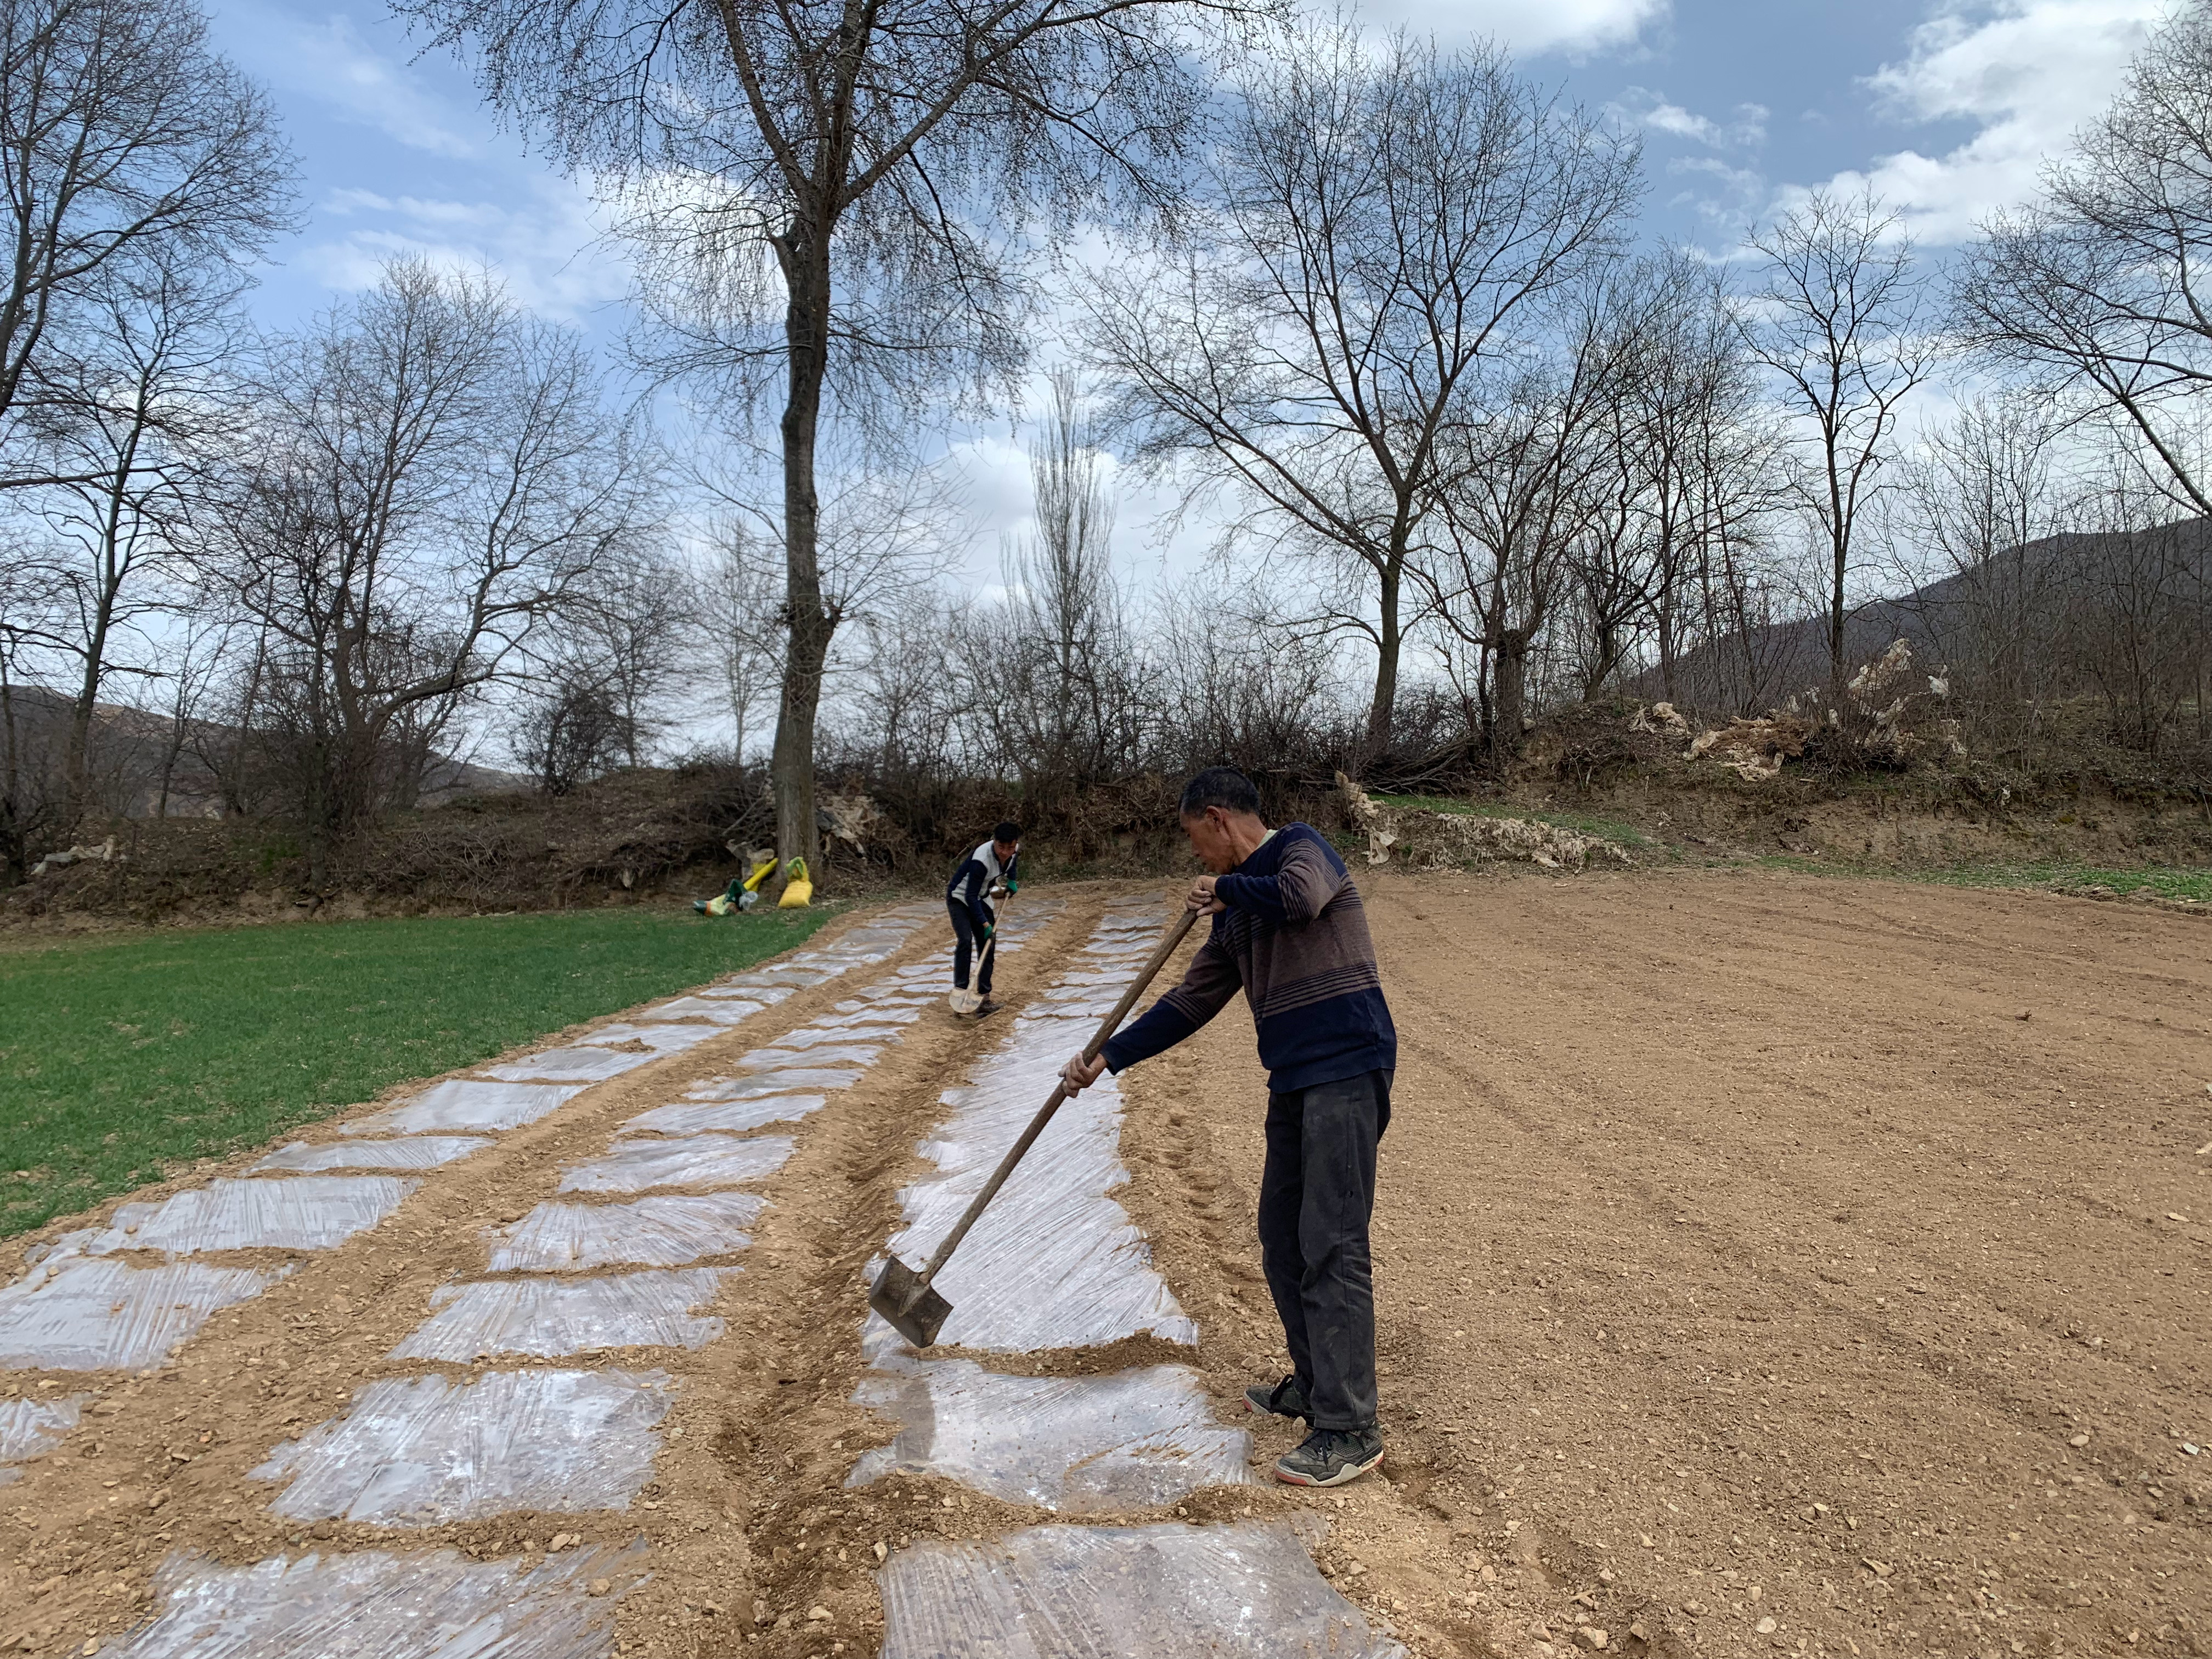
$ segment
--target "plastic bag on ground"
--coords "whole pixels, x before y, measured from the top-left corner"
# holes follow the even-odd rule
[[[768,1200],[754,1193],[732,1192],[710,1194],[653,1196],[617,1205],[542,1203],[503,1233],[506,1237],[491,1250],[489,1266],[492,1272],[574,1272],[607,1266],[681,1267],[709,1257],[735,1253],[750,1246],[749,1228]]]
[[[495,1355],[518,1354],[546,1358],[627,1346],[701,1347],[724,1334],[723,1321],[692,1311],[717,1297],[723,1278],[739,1271],[734,1267],[638,1272],[573,1280],[528,1278],[442,1286],[432,1293],[433,1316],[392,1351],[391,1358],[465,1362]]]
[[[275,1172],[309,1173],[352,1170],[420,1170],[441,1167],[469,1156],[494,1143],[483,1137],[424,1135],[384,1140],[363,1140],[312,1145],[303,1142],[291,1142],[249,1167],[248,1174]]]
[[[288,1272],[183,1262],[140,1269],[112,1260],[71,1260],[37,1267],[22,1280],[0,1290],[0,1368],[88,1371],[112,1369],[141,1370],[157,1365],[219,1310],[252,1298]]]
[[[617,1133],[623,1135],[648,1133],[669,1136],[688,1135],[706,1132],[742,1133],[775,1122],[795,1121],[821,1109],[827,1098],[822,1094],[795,1094],[738,1101],[708,1101],[678,1103],[655,1108],[627,1121]]]
[[[532,1370],[488,1373],[471,1382],[454,1382],[441,1376],[374,1381],[362,1387],[345,1412],[279,1445],[249,1478],[290,1483],[270,1503],[270,1512],[295,1520],[343,1519],[383,1525],[428,1526],[521,1510],[568,1511],[625,1509],[647,1479],[660,1437],[656,1429],[672,1403],[672,1379],[659,1371]]]
[[[417,1179],[383,1175],[346,1176],[301,1175],[285,1179],[223,1179],[158,1202],[126,1203],[116,1208],[109,1228],[95,1231],[80,1248],[88,1256],[135,1249],[182,1255],[258,1248],[313,1250],[330,1249],[380,1222],[422,1183]]]
[[[501,1132],[535,1122],[582,1091],[583,1085],[547,1085],[451,1079],[383,1110],[342,1126],[341,1132],[348,1135],[402,1135],[431,1132]]]
[[[1401,1644],[1371,1630],[1362,1613],[1329,1586],[1286,1525],[1243,1522],[1216,1526],[1157,1525],[1125,1528],[1042,1526],[981,1543],[927,1542],[897,1552],[880,1572],[886,1628],[881,1659],[1408,1659]]]
[[[1097,1377],[1030,1377],[997,1374],[964,1359],[919,1361],[893,1355],[878,1358],[852,1398],[898,1421],[902,1429],[890,1445],[864,1453],[846,1483],[860,1486],[893,1473],[939,1475],[1004,1501],[1071,1512],[1115,1511],[1170,1504],[1200,1486],[1252,1484],[1250,1434],[1218,1423],[1196,1373],[1185,1367],[1160,1364]]]
[[[225,1566],[198,1555],[173,1554],[155,1571],[153,1585],[161,1612],[123,1645],[101,1648],[112,1659],[605,1659],[613,1650],[617,1603],[643,1578],[645,1550],[592,1546],[561,1553],[532,1566],[514,1559],[476,1562],[449,1548],[422,1555],[370,1551],[331,1555],[282,1556],[242,1567]],[[586,1586],[602,1576],[612,1580],[612,1593],[593,1598]]]
[[[719,1134],[702,1134],[677,1139],[625,1139],[617,1140],[606,1154],[591,1162],[565,1168],[557,1191],[639,1193],[659,1188],[695,1186],[730,1186],[762,1179],[775,1173],[790,1157],[795,1142],[788,1136],[764,1136],[744,1139]]]

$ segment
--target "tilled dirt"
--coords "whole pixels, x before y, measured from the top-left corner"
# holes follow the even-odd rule
[[[1316,1510],[1331,1526],[1316,1556],[1337,1587],[1422,1656],[1606,1652],[1936,1654],[2212,1652],[2212,1401],[2205,1380],[2212,1177],[2212,925],[2067,899],[1759,876],[1474,879],[1361,874],[1403,1043],[1376,1233],[1388,1476],[1330,1495],[1242,1486],[1200,1492],[1176,1510],[1195,1520]],[[27,1653],[77,1653],[143,1620],[152,1567],[173,1549],[243,1564],[289,1550],[453,1547],[485,1559],[644,1540],[650,1579],[619,1601],[618,1650],[716,1659],[874,1653],[883,1638],[877,1555],[926,1538],[984,1539],[1054,1518],[928,1476],[842,1487],[854,1461],[893,1426],[853,1403],[866,1280],[948,1087],[1005,1034],[927,1010],[853,1087],[795,1126],[796,1153],[760,1190],[770,1200],[718,1303],[718,1342],[496,1364],[662,1370],[677,1388],[653,1482],[627,1513],[532,1514],[426,1528],[283,1522],[248,1470],[375,1378],[484,1370],[387,1358],[446,1283],[484,1276],[485,1227],[520,1216],[620,1123],[939,945],[933,927],[890,962],[795,994],[735,1031],[611,1083],[430,1180],[384,1225],[297,1261],[290,1279],[210,1323],[152,1378],[105,1376],[80,1428],[0,1494],[0,1640]],[[1001,1371],[1097,1372],[1172,1358],[1200,1370],[1224,1420],[1282,1361],[1251,1230],[1265,1096],[1247,1019],[1234,1007],[1189,1045],[1127,1075],[1126,1205],[1202,1338],[1195,1352],[1150,1337],[1065,1355],[975,1357]],[[1001,965],[999,995],[1015,1008],[1051,979],[1124,884],[1061,887],[1062,912]],[[1259,1424],[1262,1461],[1291,1443],[1290,1425]]]

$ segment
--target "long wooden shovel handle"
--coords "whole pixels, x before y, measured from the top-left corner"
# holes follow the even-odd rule
[[[919,1275],[919,1287],[927,1286],[1065,1101],[1069,1092],[1063,1079],[1026,1127]],[[1095,1059],[1136,1001],[1191,928],[1200,913],[1187,908],[1177,922],[1166,934],[1110,1012],[1104,1018],[1082,1055],[1086,1061]]]

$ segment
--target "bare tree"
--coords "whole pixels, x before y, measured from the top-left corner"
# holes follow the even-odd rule
[[[1965,340],[2027,374],[2039,388],[2112,413],[2134,428],[2154,460],[2149,475],[2172,504],[2186,513],[2212,516],[2212,447],[2204,441],[2202,409],[2212,392],[2212,3],[2194,0],[2155,33],[2108,112],[2078,136],[2073,152],[2046,172],[2042,201],[2021,213],[1998,216],[1960,270],[1954,305]]]
[[[703,563],[693,578],[693,625],[696,647],[707,665],[719,711],[732,725],[731,757],[744,764],[758,713],[771,702],[781,683],[782,635],[778,625],[782,589],[781,573],[771,567],[769,551],[740,516],[726,512],[714,516],[708,526]]]
[[[787,857],[818,850],[813,798],[814,729],[836,617],[823,602],[816,461],[825,413],[862,414],[875,399],[978,368],[1003,372],[1018,356],[1019,246],[1123,198],[1159,204],[1206,94],[1190,66],[1197,23],[1259,17],[1268,0],[915,0],[854,6],[847,0],[723,0],[640,6],[632,0],[406,0],[401,11],[431,23],[442,40],[475,45],[493,98],[543,126],[577,165],[683,179],[689,198],[650,215],[663,247],[670,236],[694,259],[691,302],[663,307],[664,320],[688,319],[672,366],[707,372],[757,392],[779,385],[787,647],[773,769],[779,850]]]
[[[1596,121],[1519,80],[1501,49],[1475,46],[1448,53],[1401,33],[1377,48],[1343,22],[1302,33],[1291,53],[1245,71],[1224,137],[1212,151],[1211,210],[1194,246],[1172,263],[1139,264],[1099,281],[1090,310],[1092,360],[1126,387],[1120,410],[1146,460],[1193,462],[1204,485],[1230,493],[1270,548],[1348,562],[1362,574],[1356,605],[1331,620],[1369,637],[1376,653],[1368,738],[1378,749],[1389,742],[1407,622],[1406,586],[1426,515],[1446,483],[1447,432],[1469,423],[1477,372],[1534,324],[1541,303],[1611,247],[1638,196],[1637,149]]]
[[[270,417],[222,529],[234,592],[268,639],[258,676],[261,720],[284,737],[314,881],[325,880],[331,851],[392,789],[407,800],[420,774],[387,775],[393,757],[428,758],[422,734],[436,732],[458,701],[486,686],[547,615],[579,602],[591,576],[655,528],[654,476],[635,434],[602,407],[599,381],[579,341],[523,313],[487,281],[444,275],[421,263],[391,265],[376,289],[331,314],[312,334],[275,349],[264,401]]]
[[[62,761],[64,816],[73,823],[85,810],[95,711],[112,672],[159,674],[160,648],[146,641],[135,664],[116,654],[149,616],[177,610],[191,559],[192,516],[210,479],[213,439],[241,425],[230,365],[243,346],[236,276],[149,258],[106,270],[80,306],[65,367],[48,366],[43,383],[66,401],[71,418],[44,447],[64,479],[33,493],[33,504],[50,534],[47,545],[70,604],[66,649],[73,699]]]
[[[148,281],[140,265],[177,270],[245,263],[289,222],[289,161],[263,97],[230,64],[208,49],[206,18],[187,0],[0,0],[0,431],[17,453],[0,472],[0,487],[84,476],[40,449],[39,439],[73,424],[79,408],[68,386],[46,383],[85,306],[100,308],[102,295]]]
[[[1844,637],[1850,580],[1862,559],[1858,533],[1892,459],[1902,402],[1928,374],[1937,356],[1911,243],[1899,231],[1898,217],[1869,194],[1849,198],[1818,191],[1746,241],[1759,261],[1759,280],[1745,313],[1751,347],[1779,386],[1784,409],[1799,422],[1802,501],[1820,532],[1825,558],[1825,598],[1832,684],[1840,690],[1845,673]]]

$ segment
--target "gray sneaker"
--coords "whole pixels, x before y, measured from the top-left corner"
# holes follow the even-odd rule
[[[1323,1488],[1345,1484],[1377,1468],[1383,1460],[1383,1444],[1378,1429],[1343,1431],[1316,1429],[1297,1449],[1279,1459],[1274,1467],[1275,1477],[1285,1483]]]
[[[1309,1405],[1295,1375],[1287,1375],[1272,1389],[1257,1386],[1248,1389],[1245,1393],[1248,1410],[1272,1414],[1292,1419],[1310,1419]]]

